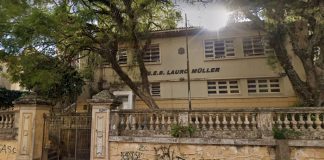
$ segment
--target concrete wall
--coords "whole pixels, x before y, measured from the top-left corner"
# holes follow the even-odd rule
[[[259,146],[241,146],[219,145],[199,145],[177,144],[159,144],[137,143],[117,143],[115,142],[110,144],[110,159],[120,159],[125,160],[127,159],[132,160],[143,159],[154,160],[152,159],[161,160],[223,160],[227,159],[236,160],[275,160],[275,151],[273,147]]]
[[[110,159],[123,159],[135,160],[140,159],[173,160],[239,160],[276,160],[275,146],[253,146],[247,145],[243,146],[237,145],[195,145],[185,144],[143,143],[119,142],[111,142],[109,149]],[[324,148],[318,147],[290,147],[290,160],[320,160],[324,159]]]
[[[296,160],[317,160],[324,159],[324,148],[316,147],[295,147],[291,149],[291,159]]]
[[[0,140],[0,160],[14,160],[16,156],[17,150],[17,140]]]

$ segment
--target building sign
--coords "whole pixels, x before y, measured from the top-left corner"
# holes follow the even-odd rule
[[[175,69],[171,70],[160,70],[148,71],[148,75],[150,76],[163,75],[174,75],[183,74],[187,74],[187,69]],[[210,73],[219,72],[220,70],[220,68],[195,68],[191,69],[191,74],[197,74]]]

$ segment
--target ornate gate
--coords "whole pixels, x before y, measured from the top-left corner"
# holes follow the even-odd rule
[[[43,147],[43,153],[48,153],[48,160],[86,160],[90,159],[91,132],[91,114],[87,113],[71,113],[67,114],[60,114],[44,115],[45,123],[45,132]]]

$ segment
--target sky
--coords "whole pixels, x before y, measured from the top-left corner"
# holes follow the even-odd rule
[[[183,21],[179,23],[179,27],[184,27],[185,23],[184,18],[186,13],[188,21],[188,26],[198,26],[203,27],[209,29],[218,29],[222,27],[226,24],[229,14],[226,10],[226,8],[220,4],[218,3],[206,3],[208,4],[198,3],[192,4],[180,1],[175,1],[176,9],[182,12]]]

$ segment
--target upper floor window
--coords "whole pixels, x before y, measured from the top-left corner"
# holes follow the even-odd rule
[[[160,62],[160,56],[159,45],[157,44],[153,44],[149,46],[145,51],[145,53],[143,59],[144,62]]]
[[[160,83],[151,83],[150,86],[150,91],[152,96],[160,96]]]
[[[248,83],[248,93],[279,93],[280,91],[280,86],[279,79],[252,79],[247,81]]]
[[[117,54],[117,60],[119,64],[127,64],[127,50],[123,48],[124,49],[120,49]]]
[[[243,38],[243,46],[244,56],[259,56],[271,53],[273,53],[273,49],[270,48],[269,43],[267,40],[261,37],[246,37],[248,38]]]
[[[206,40],[204,41],[205,51],[205,58],[208,59],[218,59],[230,57],[234,57],[235,56],[234,49],[233,40],[229,40],[229,39],[227,40]]]
[[[207,81],[208,93],[208,95],[219,95],[234,94],[238,94],[240,93],[239,89],[239,85],[237,80],[222,80],[218,81],[210,80],[211,81]]]

